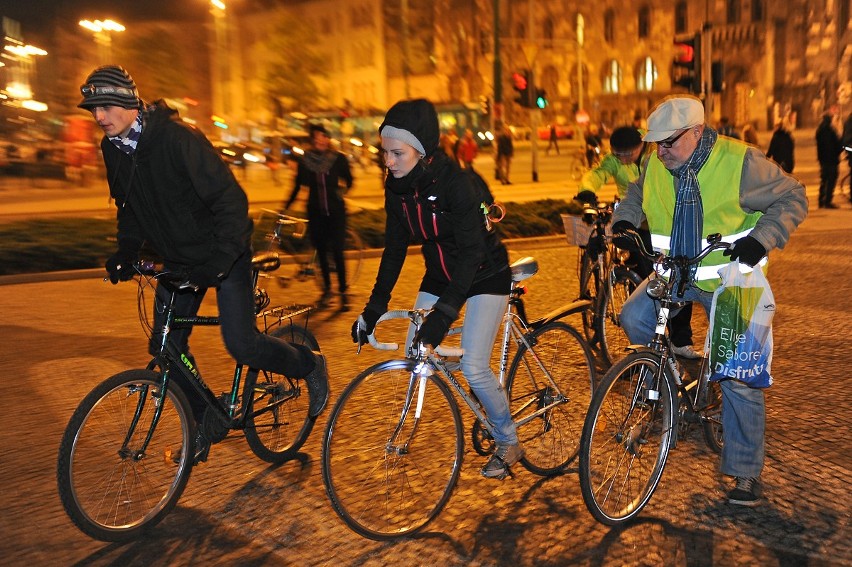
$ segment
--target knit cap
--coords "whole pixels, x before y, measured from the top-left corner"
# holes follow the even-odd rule
[[[389,109],[378,131],[381,136],[399,140],[412,146],[423,156],[431,156],[438,149],[439,135],[439,128],[437,112],[433,104],[425,99],[400,100]]]
[[[80,87],[83,98],[77,107],[89,110],[99,106],[115,106],[130,109],[138,108],[143,104],[138,94],[136,85],[129,73],[122,67],[115,65],[107,65],[95,69],[87,78],[85,84]]]

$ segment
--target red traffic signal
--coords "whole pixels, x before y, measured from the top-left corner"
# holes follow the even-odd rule
[[[692,44],[677,42],[675,44],[675,62],[680,63],[692,63],[695,57],[695,50]]]
[[[528,81],[526,73],[512,72],[512,80],[514,89],[518,91],[525,91],[528,85]]]

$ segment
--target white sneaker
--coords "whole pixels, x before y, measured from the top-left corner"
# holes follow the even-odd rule
[[[694,349],[693,345],[685,345],[680,347],[674,346],[671,347],[671,350],[676,356],[687,359],[699,359],[704,356],[703,352]]]

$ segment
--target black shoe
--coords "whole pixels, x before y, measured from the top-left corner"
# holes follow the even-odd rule
[[[736,477],[736,487],[727,494],[729,504],[751,507],[755,506],[759,503],[761,490],[759,478],[751,477]]]
[[[206,461],[208,457],[211,445],[210,441],[202,434],[200,425],[197,425],[195,442],[195,446],[193,462],[193,466]],[[179,450],[173,455],[172,460],[176,464],[180,462],[182,456],[181,449],[177,449]]]
[[[344,292],[340,292],[340,305],[339,312],[347,312],[351,310],[350,298],[348,294]]]
[[[823,205],[823,208],[832,209],[838,209],[839,207],[840,206],[833,204],[835,203],[827,203]]]
[[[316,353],[316,365],[312,371],[304,378],[308,386],[310,402],[309,411],[309,415],[314,418],[323,411],[327,404],[329,397],[329,381],[326,357],[320,353]]]

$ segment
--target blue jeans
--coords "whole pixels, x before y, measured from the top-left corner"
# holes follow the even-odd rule
[[[461,360],[461,369],[468,383],[485,410],[489,421],[494,427],[494,439],[499,444],[518,444],[518,438],[505,391],[490,367],[491,355],[502,319],[508,304],[508,295],[497,295],[483,294],[470,297],[466,302],[466,311],[462,328],[461,346],[464,350],[464,355]],[[438,300],[437,296],[424,292],[419,292],[415,304],[416,309],[429,309]],[[406,344],[410,344],[413,337],[413,324],[409,329]]]
[[[723,380],[721,384],[723,399],[722,418],[724,445],[722,452],[720,469],[723,474],[738,477],[759,477],[763,469],[765,453],[764,439],[765,431],[765,402],[763,390],[749,387],[737,380]],[[649,344],[655,331],[658,308],[656,302],[645,293],[649,279],[645,279],[624,304],[621,313],[622,324],[631,342],[635,344]],[[709,314],[713,295],[690,285],[685,289],[684,300],[700,303]]]
[[[236,262],[217,290],[217,300],[221,331],[226,348],[236,361],[247,366],[293,377],[304,377],[315,367],[315,357],[309,347],[290,343],[259,331],[256,326],[254,293],[252,283],[251,262],[252,254],[247,250]],[[176,317],[195,316],[207,290],[202,289],[197,292],[182,290],[176,299]],[[158,353],[161,334],[157,331],[163,327],[163,306],[169,297],[169,291],[158,285],[154,310],[154,329],[149,348],[152,355]],[[172,329],[171,339],[183,352],[188,353],[188,343],[192,328]]]

